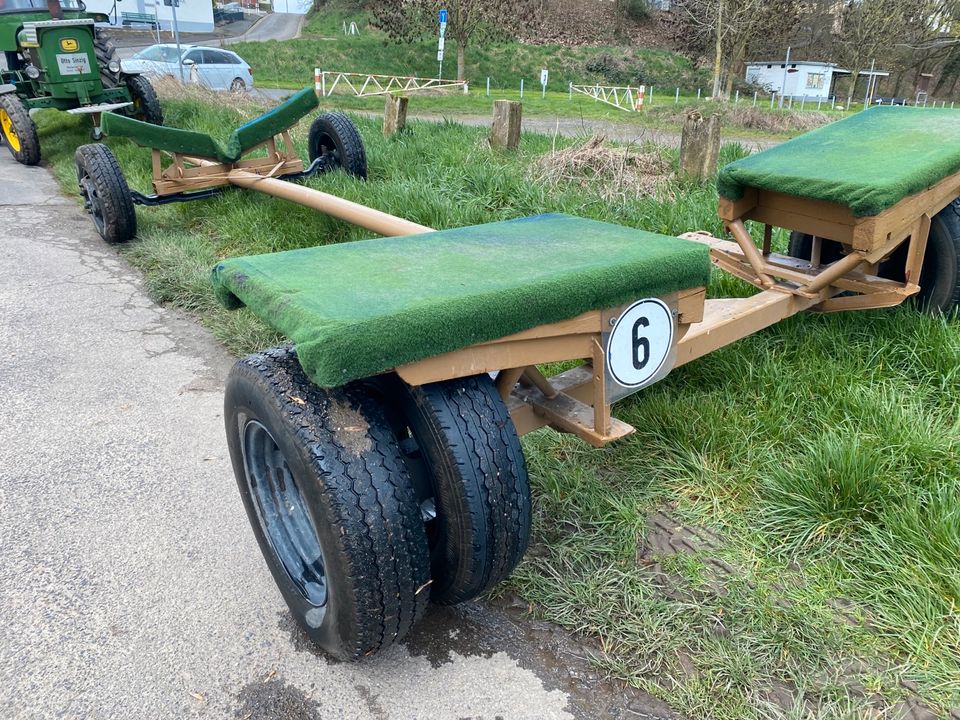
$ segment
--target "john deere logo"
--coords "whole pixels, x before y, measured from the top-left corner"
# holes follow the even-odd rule
[[[78,50],[79,45],[77,40],[72,38],[63,38],[60,42],[60,46],[63,51],[72,52]]]

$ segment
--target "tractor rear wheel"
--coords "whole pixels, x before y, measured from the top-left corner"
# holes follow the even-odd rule
[[[40,143],[36,126],[29,114],[28,109],[18,97],[12,93],[0,95],[0,134],[16,160],[25,165],[37,165],[40,161]]]
[[[95,35],[94,42],[95,55],[99,70],[101,82],[105,90],[116,87],[120,84],[119,73],[111,71],[109,67],[111,61],[119,61],[116,54],[116,47],[107,39],[98,30]]]
[[[328,112],[317,117],[311,125],[308,138],[309,159],[311,163],[318,157],[323,158],[322,173],[340,168],[346,172],[362,179],[367,178],[367,165],[363,141],[356,127],[346,115],[338,112]]]
[[[75,158],[79,188],[86,210],[91,216],[98,232],[105,241],[112,244],[129,241],[136,233],[136,215],[128,186],[119,165],[108,147],[101,144],[87,144],[76,149]]]
[[[127,109],[126,114],[131,117],[155,125],[163,125],[163,117],[160,102],[156,92],[149,80],[141,75],[131,75],[125,77],[124,81],[129,90],[133,105]]]
[[[418,493],[431,554],[433,581],[430,600],[442,604],[460,603],[481,595],[509,575],[526,552],[531,528],[531,495],[524,456],[513,422],[489,375],[480,375],[412,387],[392,376],[380,381],[388,414]]]
[[[378,652],[401,640],[426,611],[430,595],[430,563],[420,511],[395,439],[378,403],[361,383],[325,391],[306,378],[292,347],[280,347],[253,354],[235,364],[226,383],[224,414],[230,456],[243,503],[264,558],[294,618],[312,640],[331,655],[341,659],[355,659]]]

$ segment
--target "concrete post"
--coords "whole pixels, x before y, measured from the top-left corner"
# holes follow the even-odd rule
[[[404,130],[406,125],[407,109],[409,97],[403,96],[396,96],[389,93],[385,95],[386,100],[385,105],[383,128],[383,133],[385,137],[389,137]]]
[[[711,177],[716,173],[720,147],[720,115],[714,114],[705,119],[699,111],[691,111],[687,116],[683,126],[680,151],[680,170],[687,176],[703,180]]]
[[[492,147],[497,148],[515,149],[519,145],[522,119],[522,106],[520,102],[505,100],[496,100],[494,103],[492,128],[489,140]]]

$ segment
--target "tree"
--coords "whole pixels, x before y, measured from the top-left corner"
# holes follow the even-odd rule
[[[400,42],[409,42],[437,32],[439,10],[444,7],[448,12],[448,24],[445,37],[453,40],[457,47],[457,80],[465,80],[466,51],[468,47],[485,43],[498,38],[506,37],[524,27],[534,23],[540,18],[541,0],[393,0],[372,0],[370,5],[375,25],[384,31],[393,39]]]
[[[836,37],[838,59],[845,63],[851,74],[851,83],[848,95],[848,103],[852,99],[858,78],[867,65],[876,61],[882,63],[893,57],[896,44],[905,37],[913,2],[905,0],[844,0]]]
[[[789,0],[674,0],[673,10],[681,18],[682,38],[678,38],[687,46],[709,51],[713,58],[713,82],[712,97],[718,98],[728,94],[732,88],[734,74],[739,71],[747,53],[757,41],[762,40],[768,43],[787,34],[796,22],[798,4]],[[725,67],[727,71],[727,82],[725,90],[721,86],[721,80]]]

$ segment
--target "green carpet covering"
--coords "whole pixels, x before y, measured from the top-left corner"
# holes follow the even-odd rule
[[[128,138],[141,147],[155,148],[169,152],[212,158],[224,163],[232,163],[238,161],[244,152],[289,128],[318,106],[318,100],[313,88],[304,88],[272,110],[234,130],[229,137],[225,148],[207,134],[186,130],[154,125],[113,113],[104,113],[102,117],[102,130],[108,136]]]
[[[225,260],[213,268],[212,279],[219,300],[230,309],[245,306],[295,343],[303,369],[320,386],[333,387],[408,363],[597,309],[706,284],[711,269],[706,245],[620,226],[562,215],[541,216],[403,237],[377,239]]]
[[[719,173],[718,190],[722,197],[732,200],[740,199],[746,186],[847,205],[857,217],[875,215],[913,194],[960,170],[960,110],[886,106],[872,108],[807,133],[787,142],[725,166]]]

